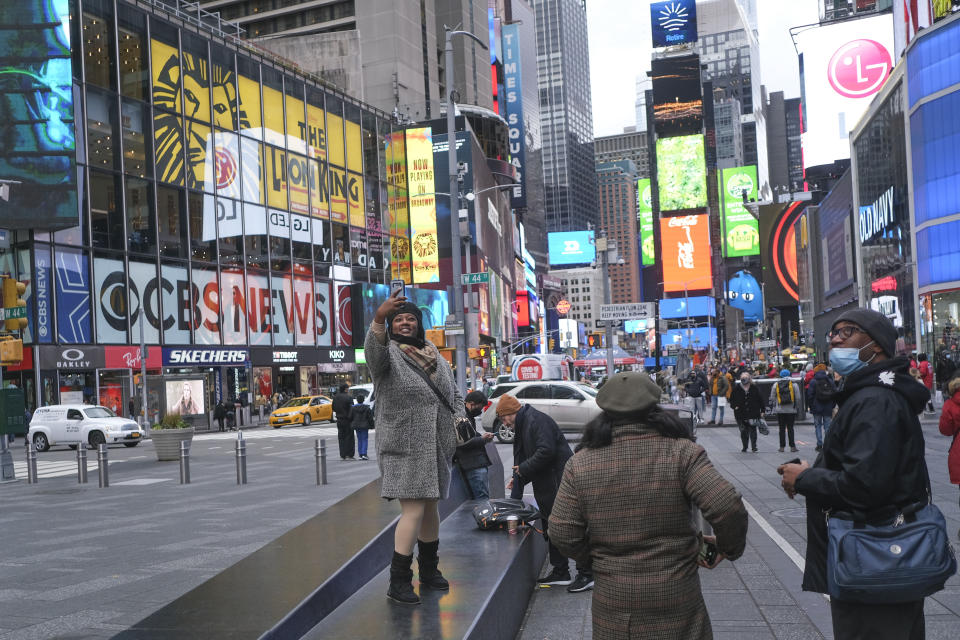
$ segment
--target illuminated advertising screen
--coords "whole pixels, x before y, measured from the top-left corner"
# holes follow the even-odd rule
[[[434,182],[432,135],[431,128],[406,129],[407,182],[409,191],[409,212],[411,231],[412,270],[414,283],[432,283],[439,282],[439,250]]]
[[[696,350],[703,349],[716,346],[717,336],[716,328],[712,327],[698,327],[687,329],[671,329],[662,334],[661,340],[663,345],[675,345],[681,348],[692,348]]]
[[[661,249],[665,292],[690,291],[712,288],[710,245],[708,215],[677,216],[660,219]]]
[[[758,221],[745,207],[744,200],[757,200],[757,166],[751,166],[723,169],[718,177],[719,183],[719,192],[723,214],[722,234],[724,255],[730,257],[760,255]]]
[[[761,239],[761,259],[763,271],[762,278],[767,305],[772,307],[794,305],[799,301],[798,288],[798,273],[795,224],[805,210],[805,202],[794,202],[787,204],[763,205],[759,207],[760,220],[759,229]]]
[[[652,192],[650,178],[639,179],[637,186],[638,211],[637,218],[640,235],[640,241],[642,261],[642,266],[649,266],[655,264],[655,249],[653,219]]]
[[[669,138],[661,138],[656,141],[657,169],[657,180],[659,196],[659,211],[664,212],[702,208],[707,206],[706,171],[704,152],[704,140],[702,134]]]
[[[715,299],[709,296],[688,296],[679,298],[663,299],[659,300],[659,317],[662,319],[680,319],[688,317],[707,316],[716,317],[716,303]]]
[[[409,284],[413,282],[410,261],[410,237],[406,164],[405,139],[404,132],[400,131],[385,135],[385,148],[387,164],[387,200],[389,219],[390,262],[393,268],[392,277],[402,279]]]
[[[703,102],[702,98],[700,57],[696,54],[687,56],[656,59],[651,62],[654,122],[656,134],[661,137],[667,137],[701,133],[703,126]]]
[[[667,0],[660,2],[654,2],[650,4],[652,41],[654,47],[664,47],[697,41],[696,0]]]
[[[891,13],[867,18],[845,21],[805,30],[797,34],[797,45],[802,57],[802,78],[804,113],[806,128],[802,135],[804,168],[832,163],[836,160],[850,158],[849,132],[860,119],[876,93],[881,89],[893,66],[893,19]]]
[[[0,222],[5,229],[57,229],[75,226],[79,223],[75,161],[75,138],[72,78],[70,17],[72,3],[67,0],[20,0],[0,3],[0,49],[3,59],[0,69],[0,178]]]
[[[166,413],[185,416],[204,414],[205,410],[204,397],[204,379],[190,379],[188,380],[169,380],[165,382],[166,402]]]
[[[548,234],[548,246],[549,258],[551,266],[588,264],[596,260],[596,251],[594,243],[594,231],[574,231],[572,232],[554,232]]]

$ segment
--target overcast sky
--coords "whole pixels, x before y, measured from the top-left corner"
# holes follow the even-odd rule
[[[636,78],[649,70],[651,48],[649,1],[644,0],[587,0],[594,133],[596,137],[621,133],[624,127],[635,125]],[[817,22],[818,0],[761,0],[757,2],[759,9],[759,32],[762,82],[769,92],[783,90],[786,98],[799,97],[799,74],[796,54],[788,31],[790,27]]]

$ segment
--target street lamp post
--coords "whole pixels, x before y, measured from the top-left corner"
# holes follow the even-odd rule
[[[447,95],[447,132],[451,230],[451,240],[454,298],[454,314],[461,328],[465,330],[462,278],[459,218],[459,187],[456,150],[456,143],[453,64],[454,65],[452,38],[458,35],[470,37],[486,50],[487,47],[480,38],[467,31],[455,30],[445,27],[445,80]],[[456,384],[462,395],[466,393],[466,360],[464,333],[454,335],[456,374]],[[457,204],[457,218],[454,217],[454,204]]]

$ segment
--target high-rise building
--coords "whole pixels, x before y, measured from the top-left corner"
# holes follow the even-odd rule
[[[637,131],[648,131],[646,91],[652,91],[652,79],[645,75],[636,78],[636,97],[635,101],[636,121],[636,127]]]
[[[634,127],[625,127],[624,133],[596,138],[594,142],[595,157],[597,164],[627,159],[634,163],[636,170],[636,178],[642,178],[649,177],[649,136],[645,130],[638,130]]]
[[[745,164],[743,151],[742,136],[742,129],[740,123],[740,115],[741,111],[740,102],[734,98],[721,98],[714,101],[714,123],[716,134],[716,152],[718,165],[722,168],[741,166]]]
[[[636,216],[636,167],[631,160],[626,159],[611,162],[597,163],[596,167],[599,197],[599,228],[606,230],[608,239],[615,241],[621,262],[609,265],[608,272],[612,303],[631,303],[640,301],[640,268],[638,250],[638,232]]]
[[[538,77],[546,219],[548,231],[585,229],[596,222],[597,190],[594,151],[586,7],[585,0],[534,0],[533,5],[536,12]]]
[[[772,92],[767,103],[767,118],[766,122],[768,151],[769,177],[774,199],[778,200],[781,194],[802,191],[804,179],[801,146],[800,98],[784,99],[783,92]]]

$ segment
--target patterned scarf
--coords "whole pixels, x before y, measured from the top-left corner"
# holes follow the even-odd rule
[[[437,375],[437,361],[435,352],[427,345],[421,348],[419,348],[411,344],[396,342],[397,347],[418,366],[426,372],[435,383]]]

